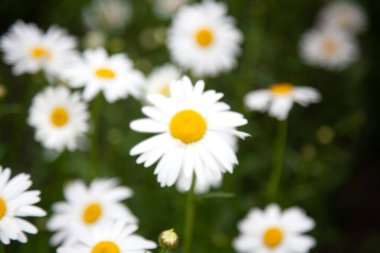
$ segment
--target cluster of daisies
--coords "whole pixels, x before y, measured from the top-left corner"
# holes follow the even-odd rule
[[[361,7],[353,2],[349,1],[336,0],[328,3],[319,13],[316,27],[306,32],[303,36],[300,43],[300,54],[305,63],[314,66],[330,70],[340,71],[345,69],[357,60],[359,56],[359,50],[356,39],[356,36],[366,28],[366,17],[365,13]]]
[[[34,24],[17,21],[1,39],[0,46],[4,54],[4,61],[12,67],[13,75],[43,73],[50,85],[35,95],[31,103],[27,123],[35,129],[35,139],[46,148],[60,152],[80,149],[82,143],[86,143],[90,124],[89,104],[98,96],[103,96],[107,102],[113,103],[131,96],[143,102],[142,112],[146,117],[130,122],[130,128],[134,131],[153,135],[134,146],[130,151],[130,155],[137,156],[137,163],[147,167],[155,166],[154,172],[161,187],[176,186],[178,190],[203,193],[221,185],[224,173],[232,173],[237,163],[237,140],[246,138],[249,134],[238,130],[248,122],[241,113],[232,111],[229,105],[222,101],[223,93],[207,89],[203,80],[192,82],[189,77],[183,75],[184,71],[196,77],[215,77],[236,68],[243,38],[232,17],[227,14],[227,5],[209,0],[188,5],[186,0],[156,0],[154,7],[159,16],[167,18],[176,13],[168,32],[167,45],[172,61],[153,70],[147,77],[134,67],[133,61],[124,53],[109,54],[103,46],[78,52],[76,39],[65,30],[56,26],[51,27],[45,32]],[[69,183],[64,190],[65,201],[54,204],[53,213],[47,224],[48,229],[54,233],[50,243],[58,248],[58,253],[112,253],[141,252],[156,248],[155,243],[133,233],[138,229],[136,217],[122,202],[134,194],[131,189],[119,185],[117,179],[96,179],[88,187],[80,180]],[[270,204],[264,211],[253,208],[238,226],[240,234],[232,244],[238,252],[293,252],[306,253],[315,243],[313,238],[304,234],[314,228],[314,221],[300,208],[292,207],[282,212],[277,204]],[[309,63],[332,68],[343,68],[353,61],[357,54],[351,35],[362,30],[365,24],[364,16],[358,7],[340,2],[327,7],[321,14],[321,27],[305,36],[302,43],[302,54]],[[28,175],[21,174],[10,180],[10,170],[0,168],[0,240],[6,244],[13,240],[26,242],[25,233],[36,233],[38,229],[20,217],[45,215],[44,211],[33,205],[39,202],[39,191],[27,191],[31,184]],[[321,101],[321,96],[317,90],[310,87],[296,86],[290,83],[276,83],[269,87],[248,93],[244,99],[246,107],[251,110],[268,111],[269,115],[281,121],[286,120],[294,102],[304,106]],[[114,32],[122,32],[132,15],[129,5],[119,0],[96,1],[82,12],[85,22],[90,29],[110,30]]]

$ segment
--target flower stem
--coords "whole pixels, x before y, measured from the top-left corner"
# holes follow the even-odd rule
[[[191,244],[194,220],[195,208],[194,198],[195,192],[195,174],[193,174],[192,179],[191,187],[189,191],[188,191],[186,207],[186,211],[184,229],[184,240],[183,253],[190,253]]]
[[[97,177],[99,172],[99,142],[99,135],[100,131],[99,127],[100,119],[100,114],[102,101],[102,97],[98,95],[96,98],[94,98],[92,110],[92,120],[93,126],[91,140],[91,166],[93,167],[93,171],[94,177]]]
[[[287,121],[286,119],[282,121],[278,121],[277,128],[277,134],[276,139],[274,159],[273,163],[273,167],[270,178],[268,184],[267,192],[269,201],[275,202],[277,198],[278,190],[281,178],[283,163],[285,150],[286,148],[287,126]]]
[[[164,248],[161,248],[160,253],[166,253],[168,251]]]
[[[5,249],[5,245],[0,243],[0,253],[5,253],[6,252]]]

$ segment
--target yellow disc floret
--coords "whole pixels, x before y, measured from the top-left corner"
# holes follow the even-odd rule
[[[278,83],[270,86],[270,89],[273,94],[278,95],[282,95],[290,93],[294,90],[294,86],[292,84],[288,83]]]
[[[337,42],[332,39],[325,39],[322,46],[323,48],[323,52],[328,56],[334,56],[338,51],[338,46]]]
[[[98,203],[91,203],[84,209],[82,217],[84,222],[88,224],[90,224],[94,223],[101,217],[102,211],[101,205]]]
[[[46,59],[51,58],[51,54],[50,51],[45,48],[41,46],[36,46],[31,49],[31,53],[32,57],[36,59],[40,59],[44,58]]]
[[[5,201],[4,202],[3,198],[0,197],[0,220],[4,217],[7,211],[7,207]]]
[[[271,248],[276,247],[282,242],[283,236],[283,232],[277,227],[270,227],[272,228],[267,229],[263,236],[263,241],[265,245]]]
[[[110,241],[102,241],[98,243],[92,248],[91,253],[120,253],[120,249],[119,248],[114,242]]]
[[[199,29],[195,34],[195,39],[199,46],[206,47],[210,46],[213,42],[214,40],[214,36],[213,31],[207,28],[201,28],[203,29]]]
[[[176,113],[173,117],[170,122],[170,132],[173,138],[178,139],[187,144],[192,143],[198,141],[204,137],[207,127],[206,121],[201,114],[193,110],[183,110]]]
[[[54,126],[57,127],[61,127],[65,125],[66,125],[69,120],[69,114],[66,108],[62,107],[56,107],[52,112],[50,118],[51,116],[51,121]]]
[[[104,79],[111,79],[115,78],[116,75],[114,71],[108,68],[100,68],[95,71],[96,76],[97,76]]]

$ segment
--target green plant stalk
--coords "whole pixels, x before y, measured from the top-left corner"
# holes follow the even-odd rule
[[[6,252],[5,249],[5,245],[4,245],[0,243],[0,253],[5,253]]]
[[[277,133],[275,147],[275,152],[274,156],[273,167],[270,178],[268,184],[267,192],[269,201],[274,202],[277,200],[278,191],[282,173],[284,156],[286,147],[287,129],[287,119],[282,121],[278,121],[277,126]]]
[[[91,158],[91,165],[93,169],[93,177],[97,177],[99,173],[99,132],[100,134],[99,128],[101,109],[102,100],[103,98],[99,95],[93,100],[92,115],[92,120],[93,126],[91,138],[91,148],[90,152]]]
[[[194,199],[195,193],[195,174],[193,174],[192,179],[191,187],[189,191],[188,191],[186,207],[185,221],[184,226],[184,234],[183,253],[190,253],[192,239],[193,227],[194,223],[195,205]]]
[[[161,248],[160,253],[166,253],[168,251],[164,248]]]

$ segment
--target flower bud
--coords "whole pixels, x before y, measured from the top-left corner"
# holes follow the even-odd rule
[[[178,246],[179,242],[179,238],[174,229],[170,229],[162,232],[160,233],[158,241],[159,241],[159,245],[163,248],[169,250],[175,249]]]

